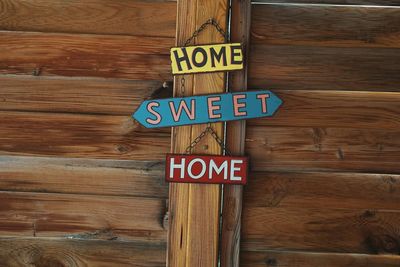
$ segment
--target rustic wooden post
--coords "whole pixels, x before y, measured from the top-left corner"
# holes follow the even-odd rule
[[[169,203],[169,223],[168,242],[167,265],[171,267],[198,266],[212,267],[217,266],[218,256],[218,249],[221,189],[220,185],[178,184],[170,184]],[[225,31],[227,22],[228,0],[179,0],[177,7],[177,46],[183,46],[184,42],[192,35],[195,30],[209,18],[214,18]],[[174,77],[174,95],[177,96],[213,93],[220,93],[225,91],[225,73],[206,73],[208,74],[181,75]],[[172,129],[172,153],[183,153],[188,145],[205,129],[206,125],[196,125],[176,128]],[[221,43],[225,40],[215,28],[209,25],[196,39],[196,44]],[[203,140],[193,151],[194,153],[211,154],[221,154],[222,150],[215,140],[210,136],[206,136]],[[223,123],[217,123],[212,125],[220,137],[223,138]],[[185,89],[181,88],[182,77],[185,78]]]
[[[222,219],[221,248],[221,267],[233,267],[239,266],[240,238],[242,202],[242,194],[243,186],[239,185],[224,185],[224,193]],[[243,70],[230,73],[229,80],[229,91],[234,92],[245,91],[247,88],[247,58],[250,32],[251,0],[231,0],[231,42],[238,42],[242,43],[243,49],[244,66]],[[227,122],[226,131],[226,144],[230,151],[235,155],[244,155],[246,122],[244,121]]]

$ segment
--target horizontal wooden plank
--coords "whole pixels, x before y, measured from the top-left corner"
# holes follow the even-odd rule
[[[307,173],[286,173],[264,172],[254,172],[249,175],[248,185],[244,189],[244,200],[247,207],[284,207],[291,208],[295,207],[320,208],[375,209],[400,210],[400,175],[373,174],[351,173],[325,173],[321,172]]]
[[[396,0],[252,0],[252,4],[255,6],[254,9],[259,8],[260,5],[276,4],[277,3],[293,5],[307,5],[305,6],[314,5],[348,5],[363,6],[367,5],[379,7],[388,6],[398,6],[400,3]]]
[[[255,44],[250,48],[249,63],[249,88],[259,88],[296,90],[300,89],[309,90],[331,90],[376,91],[399,91],[400,75],[398,75],[400,68],[400,54],[397,49],[391,48],[359,48],[327,47],[298,46],[282,45],[261,45]]]
[[[162,198],[168,198],[168,187],[164,180],[164,164],[160,161],[107,160],[55,158],[10,156],[0,156],[0,191],[19,191],[42,192],[72,193],[109,195],[138,196]]]
[[[290,125],[290,126],[335,127],[369,128],[374,129],[400,129],[400,93],[388,92],[327,91],[299,90],[287,91],[289,90],[280,90],[275,92],[284,102],[275,115],[271,118],[249,120],[249,125],[260,125],[267,126],[271,125],[282,126]]]
[[[166,235],[162,222],[166,205],[165,200],[154,198],[132,197],[100,196],[94,196],[74,194],[38,193],[14,192],[2,192],[0,194],[0,234],[4,236],[23,236],[80,238],[95,237],[101,239],[107,239],[154,240],[165,241]]]
[[[0,38],[0,74],[25,74],[38,76],[42,75],[79,76],[134,79],[139,80],[158,80],[163,81],[172,79],[169,56],[169,49],[174,43],[174,38],[167,38],[100,35],[37,33],[29,32],[10,32],[0,31]]]
[[[253,9],[252,16],[252,44],[286,45],[324,46],[341,47],[383,47],[400,48],[400,23],[398,23],[400,12],[399,8],[388,7],[376,8],[378,7],[352,6],[308,5],[289,5],[276,3],[268,5],[258,5]]]
[[[153,130],[145,129],[137,125],[130,116],[92,115],[84,115],[56,113],[10,112],[0,112],[0,154],[17,155],[48,155],[68,157],[99,158],[139,160],[163,160],[170,147],[170,128]]]
[[[244,202],[242,217],[242,247],[246,250],[281,249],[288,250],[298,250],[322,252],[341,252],[371,254],[383,253],[399,255],[400,250],[400,212],[387,210],[340,209],[325,208],[321,202],[321,208],[293,207],[289,208],[273,207],[250,207]]]
[[[400,265],[400,256],[384,255],[347,254],[341,253],[310,253],[286,251],[271,251],[242,251],[241,256],[241,262],[240,266],[245,267],[293,267],[291,266],[301,267],[364,267],[368,266],[373,267],[396,267]]]
[[[251,158],[251,167],[253,171],[294,170],[332,170],[384,173],[400,173],[398,161],[400,161],[400,130],[378,129],[330,128],[292,127],[262,127],[249,125],[247,128],[246,141],[246,149],[247,153]]]
[[[16,31],[30,31],[80,33],[114,34],[175,37],[176,3],[164,1],[128,0],[75,0],[69,1],[55,0],[35,0],[31,1],[13,0],[1,0],[0,24],[0,28],[5,30]]]
[[[1,111],[30,111],[53,112],[100,114],[127,115],[132,114],[144,99],[148,98],[154,93],[161,89],[161,93],[172,93],[172,89],[163,88],[163,81],[141,81],[110,79],[88,79],[55,77],[37,77],[22,75],[0,75],[0,99],[1,103],[0,108]]]
[[[130,242],[108,241],[78,240],[71,240],[48,238],[3,238],[0,239],[0,265],[12,267],[35,266],[49,266],[53,267],[57,266],[80,267],[94,266],[103,267],[137,266],[150,267],[160,267],[165,266],[165,252],[166,248],[164,243],[158,244],[154,242]]]

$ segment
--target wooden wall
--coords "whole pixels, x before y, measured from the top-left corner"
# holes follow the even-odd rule
[[[160,0],[0,0],[0,266],[165,266],[166,230],[164,223],[168,192],[163,180],[163,158],[170,146],[170,129],[144,130],[131,120],[130,115],[137,105],[171,79],[168,51],[175,41],[176,2]],[[277,0],[253,5],[248,84],[250,89],[273,89],[284,101],[284,105],[273,119],[252,120],[247,123],[246,150],[252,162],[249,184],[244,190],[241,266],[298,267],[387,267],[400,265],[400,57],[400,8],[395,0],[291,0]]]
[[[169,191],[163,181],[163,158],[170,146],[170,129],[145,130],[134,123],[130,116],[142,99],[147,98],[167,81],[172,81],[169,63],[168,49],[174,45],[176,9],[176,2],[149,0],[29,0],[0,0],[0,266],[165,266],[166,250],[166,229],[163,223]]]
[[[285,102],[274,118],[249,121],[247,125],[246,150],[251,157],[252,167],[249,183],[244,192],[242,223],[241,266],[300,267],[317,267],[400,266],[400,7],[396,1],[372,1],[319,0],[313,1],[265,1],[253,4],[248,82],[251,89],[273,89]]]

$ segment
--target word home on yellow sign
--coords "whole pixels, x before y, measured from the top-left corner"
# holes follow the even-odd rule
[[[173,74],[183,74],[190,73],[209,72],[224,71],[239,70],[243,68],[243,57],[241,43],[231,43],[229,44],[220,44],[196,46],[180,47],[171,48],[171,54],[172,70]]]

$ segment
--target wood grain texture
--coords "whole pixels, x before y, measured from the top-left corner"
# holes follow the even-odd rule
[[[294,91],[282,90],[273,91],[283,100],[283,104],[272,118],[255,119],[247,121],[249,125],[276,126],[328,127],[345,127],[371,129],[389,129],[396,130],[400,128],[400,93],[388,92],[362,92],[352,91],[348,92],[334,91],[292,90]]]
[[[223,199],[220,250],[220,266],[225,267],[238,267],[240,263],[239,259],[240,251],[241,218],[242,206],[242,198],[243,186],[237,185],[224,185],[223,190]],[[251,12],[251,1],[233,0],[231,4],[230,42],[238,42],[242,44],[243,58],[246,59],[248,54],[250,34]],[[226,146],[233,155],[243,155],[245,150],[246,121],[233,121],[226,123]],[[228,86],[229,92],[239,92],[247,90],[247,61],[245,60],[243,70],[229,73]]]
[[[398,255],[400,250],[400,212],[389,210],[351,209],[337,209],[325,208],[322,202],[320,208],[311,208],[295,206],[289,207],[248,207],[244,201],[243,213],[242,246],[244,250],[282,249],[287,250],[297,250],[321,252],[338,252],[372,254],[382,253]]]
[[[273,118],[249,121],[246,136],[246,150],[252,159],[252,170],[266,172],[253,172],[244,193],[242,231],[241,266],[297,266],[301,267],[326,266],[399,266],[400,239],[398,186],[399,182],[399,125],[398,84],[400,27],[399,12],[397,1],[355,1],[349,0],[293,1],[279,0],[253,5],[249,73],[249,87],[253,89],[273,89],[285,103]],[[393,254],[390,256],[373,256],[364,254]]]
[[[74,33],[111,34],[175,37],[176,3],[164,1],[128,0],[78,0],[66,1],[58,0],[54,1],[50,0],[36,0],[32,1],[14,0],[2,0],[0,3],[0,28],[4,30],[17,31],[55,32]]]
[[[250,179],[244,191],[244,199],[246,207],[268,207],[272,209],[275,207],[296,208],[294,207],[321,208],[338,208],[349,209],[396,210],[400,211],[400,175],[381,174],[353,173],[297,172],[292,173],[260,172],[254,172],[249,175]]]
[[[243,251],[241,255],[241,267],[290,267],[294,266],[299,267],[365,267],[367,266],[372,267],[395,267],[400,265],[400,256],[384,255],[368,255],[360,254],[328,253],[310,253],[286,251]]]
[[[248,126],[246,137],[246,150],[251,159],[251,169],[255,171],[270,170],[277,170],[281,171],[294,170],[318,170],[333,171],[335,170],[386,173],[400,173],[399,166],[400,155],[399,151],[400,141],[399,137],[400,133],[398,130],[376,129],[332,128],[292,127],[268,127]]]
[[[65,193],[130,196],[136,196],[162,198],[166,199],[168,196],[168,187],[164,180],[164,163],[160,161],[107,160],[70,158],[20,157],[22,156],[0,156],[0,191],[12,191]]]
[[[0,110],[42,111],[78,113],[101,114],[130,115],[139,105],[142,101],[162,86],[162,82],[154,81],[132,81],[95,79],[91,80],[67,79],[23,76],[24,77],[0,77],[1,95],[2,104]],[[350,92],[332,91],[295,90],[291,91],[285,90],[278,90],[274,92],[285,102],[273,118],[258,119],[248,121],[252,125],[282,125],[326,127],[386,128],[395,129],[400,126],[400,94],[389,92],[362,92],[354,91]],[[168,87],[161,90],[169,94]],[[29,83],[29,88],[25,85]]]
[[[399,91],[398,86],[399,82],[398,78],[399,60],[397,50],[400,36],[399,9],[391,7],[384,8],[359,6],[297,5],[275,3],[271,4],[253,6],[251,47],[249,73],[249,86],[256,88],[283,89],[348,90],[379,91]]]
[[[123,266],[148,267],[160,267],[165,266],[165,244],[153,242],[131,242],[109,241],[83,240],[72,240],[49,238],[0,238],[0,266],[15,267],[37,266],[46,267],[86,267],[90,266],[105,267],[119,267]]]
[[[141,160],[164,160],[165,154],[169,150],[170,142],[170,133],[168,129],[147,130],[139,126],[128,116],[107,116],[48,113],[20,112],[0,112],[0,153],[11,155],[32,155],[95,158]]]
[[[270,5],[256,5],[253,12],[252,21],[252,44],[289,45],[317,46],[315,49],[320,49],[318,46],[343,47],[375,47],[400,48],[400,9],[391,7],[386,7],[379,8],[375,7],[355,6],[348,7],[344,6],[316,5],[298,5],[272,4]]]
[[[173,38],[99,35],[39,33],[27,32],[12,32],[0,31],[0,38],[0,74],[25,74],[37,76],[41,75],[48,76],[66,76],[120,78],[142,80],[171,80],[171,74],[169,56],[169,49],[173,44]]]
[[[256,44],[251,46],[249,58],[249,87],[253,89],[277,89],[296,90],[300,89],[307,90],[331,90],[376,91],[399,91],[400,77],[398,74],[400,66],[400,56],[398,49],[390,48],[354,48],[332,47],[323,47],[280,45],[260,45]]]
[[[162,225],[162,220],[165,210],[165,200],[153,198],[135,197],[95,196],[72,194],[59,194],[16,192],[2,192],[0,194],[0,233],[4,236],[27,236],[50,237],[85,238],[89,237],[110,240],[120,239],[135,240],[151,240],[162,241],[166,239],[166,232]]]
[[[168,228],[167,251],[167,267],[186,266],[189,257],[187,248],[190,243],[188,236],[189,200],[190,184],[169,184]],[[183,45],[196,29],[196,21],[192,15],[189,16],[186,14],[195,14],[197,6],[197,0],[187,1],[180,1],[178,5],[177,19],[176,46]],[[191,138],[192,130],[191,126],[185,126],[181,127],[173,127],[171,131],[171,152],[184,153],[185,149],[191,142]],[[193,75],[187,75],[180,77],[174,75],[174,96],[188,96],[193,95],[193,86],[194,80]],[[177,85],[182,83],[181,78],[185,78],[184,90]]]
[[[252,2],[256,9],[257,7],[264,5],[280,3],[285,4],[302,5],[306,6],[315,5],[353,5],[357,6],[368,5],[379,7],[392,6],[398,6],[399,2],[396,0],[253,0]]]
[[[186,185],[176,184],[170,184],[169,204],[170,220],[169,228],[167,266],[201,266],[210,267],[217,266],[218,259],[220,218],[220,204],[221,192],[219,185],[208,185],[190,184]],[[215,19],[222,28],[226,30],[226,26],[228,11],[228,2],[224,0],[213,1],[199,0],[178,1],[177,26],[177,45],[183,45],[196,29],[210,18]],[[209,73],[205,74],[185,75],[185,89],[183,93],[180,86],[182,76],[175,77],[174,92],[176,96],[201,94],[220,93],[225,91],[225,73]],[[205,125],[196,125],[173,129],[171,150],[176,153],[184,152],[188,144],[198,136],[204,129]],[[221,154],[221,149],[211,136],[207,136],[198,144],[192,153]],[[223,43],[225,39],[212,27],[208,27],[195,40],[195,44]],[[217,132],[220,138],[223,138],[223,123],[217,123],[212,126]]]
[[[133,113],[143,100],[150,97],[158,89],[163,87],[163,82],[147,80],[142,81],[103,79],[87,79],[54,77],[37,77],[21,75],[4,75],[0,77],[0,111],[24,111],[66,113],[102,114],[123,115],[128,116]],[[168,92],[168,87],[162,90]]]

